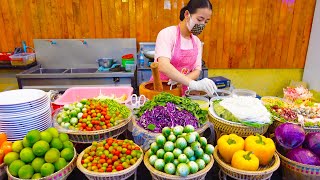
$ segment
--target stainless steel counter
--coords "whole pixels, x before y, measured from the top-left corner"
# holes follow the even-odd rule
[[[45,90],[54,90],[63,91],[71,87],[90,86],[132,86],[134,83],[134,72],[99,72],[97,68],[43,68],[39,65],[34,67],[20,73],[16,75],[19,87],[20,88],[33,88]]]

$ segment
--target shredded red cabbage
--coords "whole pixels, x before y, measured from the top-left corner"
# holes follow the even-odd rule
[[[198,120],[189,112],[188,111],[179,109],[179,107],[174,104],[169,102],[164,106],[157,106],[155,107],[151,110],[146,111],[140,118],[137,123],[142,127],[147,130],[151,131],[151,130],[147,128],[149,124],[153,124],[157,127],[151,132],[156,132],[158,133],[162,131],[162,128],[166,127],[170,127],[172,128],[179,125],[183,126],[190,125],[195,126],[193,127],[198,128]]]

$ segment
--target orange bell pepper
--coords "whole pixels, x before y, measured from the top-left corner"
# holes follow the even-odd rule
[[[10,153],[8,152],[12,152],[12,142],[6,141],[4,142],[3,142],[0,148],[1,149],[3,150],[5,154]]]

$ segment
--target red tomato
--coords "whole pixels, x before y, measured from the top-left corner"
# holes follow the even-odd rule
[[[139,147],[135,147],[134,150],[140,150],[140,148]]]
[[[102,159],[106,159],[106,156],[107,155],[103,154],[99,157]]]
[[[118,160],[118,156],[113,156],[112,159],[113,162]]]
[[[109,168],[109,167],[105,170],[108,172],[112,172],[112,168]]]
[[[130,155],[131,153],[130,149],[129,151],[128,149],[126,152],[127,155]]]
[[[116,151],[115,150],[114,155],[119,156],[120,155],[120,151]]]
[[[122,165],[118,165],[116,168],[117,171],[119,171],[123,170],[123,166]]]
[[[112,159],[108,159],[107,162],[107,164],[110,164],[108,165],[112,164]]]

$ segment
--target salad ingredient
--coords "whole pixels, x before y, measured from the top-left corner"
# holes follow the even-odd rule
[[[304,164],[313,165],[319,166],[320,164],[320,160],[314,153],[309,150],[302,148],[296,148],[289,151],[286,156],[290,159],[297,162]]]
[[[229,135],[224,135],[219,138],[217,142],[218,148],[218,150],[223,159],[228,163],[230,163],[235,152],[239,150],[243,150],[244,148],[244,142],[243,138],[238,136],[235,134],[231,134]]]
[[[231,166],[238,169],[250,171],[256,171],[259,167],[259,159],[250,151],[238,150],[238,151],[234,153],[233,158],[232,156]]]
[[[258,157],[260,166],[261,165],[268,165],[269,163],[272,159],[274,155],[276,148],[274,143],[273,140],[264,136],[257,134],[256,136],[250,135],[252,136],[249,136],[245,139],[244,146],[245,151],[249,151],[253,152],[254,155]]]
[[[298,147],[301,146],[305,139],[305,132],[303,128],[301,126],[290,123],[283,123],[276,128],[275,133],[275,138],[278,144],[283,147],[287,149],[293,149]]]

